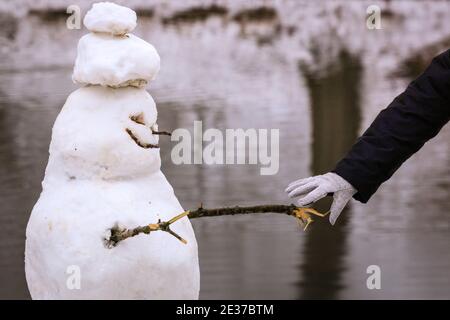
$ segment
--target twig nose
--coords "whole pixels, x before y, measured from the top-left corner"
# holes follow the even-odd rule
[[[159,135],[164,135],[171,136],[171,133],[166,131],[159,131],[152,129],[152,134]]]

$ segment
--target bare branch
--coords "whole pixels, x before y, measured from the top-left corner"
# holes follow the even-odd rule
[[[171,230],[169,226],[185,216],[187,216],[191,219],[206,217],[212,217],[241,214],[268,213],[279,213],[289,215],[295,217],[300,224],[304,226],[304,231],[313,221],[310,215],[315,215],[321,217],[325,217],[328,213],[321,213],[312,208],[306,207],[298,207],[292,204],[290,205],[262,205],[242,207],[240,206],[216,208],[212,209],[205,209],[201,204],[198,209],[190,211],[186,211],[165,222],[158,221],[158,223],[141,226],[131,229],[126,229],[118,227],[117,225],[110,229],[111,233],[109,239],[105,239],[106,246],[110,248],[115,247],[119,242],[142,233],[147,234],[156,231],[162,231],[167,232],[175,237],[182,242],[186,244],[186,240]]]
[[[152,129],[152,134],[159,135],[164,135],[171,136],[171,133],[167,131],[157,131]]]
[[[145,143],[140,141],[129,128],[126,128],[126,131],[133,141],[139,146],[145,149],[152,148],[159,148],[159,145],[157,144]]]

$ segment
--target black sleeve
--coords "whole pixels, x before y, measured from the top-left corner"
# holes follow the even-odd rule
[[[389,179],[402,164],[406,160],[423,146],[425,142],[434,137],[449,120],[450,116],[450,49],[433,59],[429,67],[417,79],[410,83],[406,90],[392,101],[386,109],[382,110],[371,125],[357,141],[348,153],[337,165],[333,171],[353,185],[358,192],[354,195],[355,199],[364,203],[368,201],[382,183]]]

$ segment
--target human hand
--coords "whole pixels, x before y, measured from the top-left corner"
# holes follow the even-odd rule
[[[300,197],[297,202],[299,206],[305,206],[317,201],[324,197],[329,193],[333,193],[333,202],[330,210],[331,212],[329,220],[332,225],[334,225],[341,212],[352,197],[357,191],[350,183],[335,173],[330,172],[325,174],[297,180],[291,183],[285,190],[291,198]]]

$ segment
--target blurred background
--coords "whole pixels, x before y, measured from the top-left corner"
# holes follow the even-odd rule
[[[135,33],[155,45],[162,58],[162,68],[157,80],[147,88],[158,104],[160,129],[186,128],[193,131],[193,120],[203,120],[203,128],[280,128],[280,170],[276,176],[260,176],[258,165],[173,165],[170,159],[171,143],[162,137],[163,169],[184,208],[195,208],[201,202],[207,207],[272,203],[290,203],[283,191],[291,180],[330,170],[379,112],[422,71],[435,55],[450,47],[450,3],[446,1],[167,1],[115,1],[133,8],[138,13],[138,26]],[[192,221],[199,244],[202,299],[399,298],[450,299],[450,143],[450,130],[448,124],[436,138],[429,142],[394,175],[367,204],[352,202],[334,228],[319,218],[305,234],[291,217],[273,214],[196,219]],[[83,16],[94,1],[3,0],[0,6],[0,299],[29,298],[24,275],[24,248],[26,223],[32,208],[40,195],[53,122],[70,92],[78,88],[70,81],[78,39],[88,31],[66,29],[66,6],[73,4],[81,6]],[[381,8],[382,30],[369,30],[366,26],[366,8],[373,3]],[[381,267],[381,290],[368,290],[366,268],[373,263]]]

